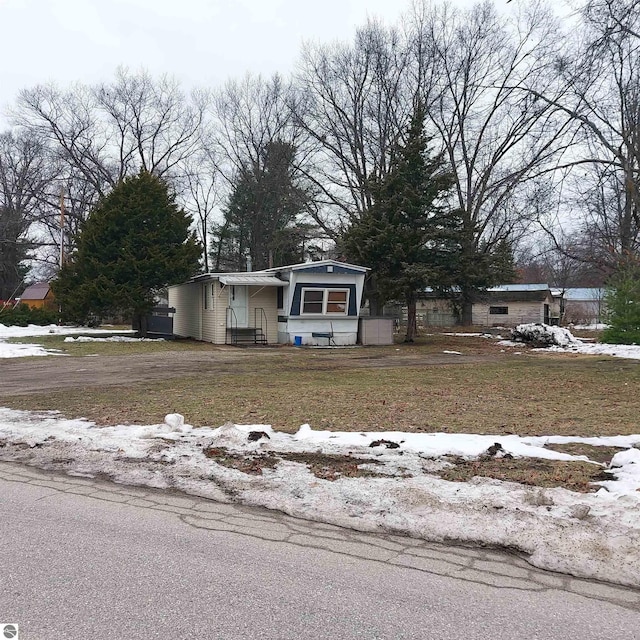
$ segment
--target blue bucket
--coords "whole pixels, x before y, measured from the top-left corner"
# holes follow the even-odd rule
[[[302,346],[302,337],[300,336],[294,336],[294,346]]]

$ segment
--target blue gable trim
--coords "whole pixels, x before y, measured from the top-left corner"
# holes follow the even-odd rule
[[[356,284],[328,283],[324,283],[320,284],[316,283],[297,283],[295,287],[294,292],[290,315],[293,316],[300,316],[301,298],[301,293],[302,289],[317,288],[321,289],[332,288],[349,289],[349,306],[347,316],[353,317],[358,315],[358,310],[356,306]]]
[[[363,271],[337,265],[323,265],[315,266],[311,264],[309,266],[294,270],[299,273],[320,273],[327,274],[325,273],[341,274],[360,275],[364,275]],[[333,266],[333,272],[328,271],[328,266]],[[325,285],[329,287],[333,285]]]

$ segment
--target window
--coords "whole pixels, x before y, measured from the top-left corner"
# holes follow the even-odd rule
[[[489,309],[489,314],[494,315],[508,315],[509,311],[508,312],[508,307],[500,306],[490,306]]]
[[[324,290],[319,289],[317,290],[303,290],[303,298],[302,313],[315,314],[323,314],[324,294]]]
[[[348,295],[348,291],[344,290],[327,290],[327,302],[326,313],[337,313],[346,314],[347,310]]]
[[[215,294],[215,284],[209,285],[205,284],[203,287],[203,310],[210,310],[214,308]]]
[[[348,311],[349,290],[345,289],[317,289],[302,289],[302,303],[301,314],[334,315],[347,315]]]

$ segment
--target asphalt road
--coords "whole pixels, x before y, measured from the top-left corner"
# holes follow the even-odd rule
[[[212,639],[376,639],[591,640],[640,638],[640,592],[534,570],[517,557],[493,551],[440,546],[397,536],[375,536],[290,518],[274,512],[222,504],[187,496],[53,474],[0,462],[0,623],[19,623],[21,640]]]

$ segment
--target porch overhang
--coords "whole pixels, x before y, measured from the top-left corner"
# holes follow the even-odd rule
[[[287,286],[288,282],[281,280],[275,276],[246,273],[247,274],[231,274],[219,276],[219,280],[222,285],[244,285],[266,287],[270,286],[281,287]]]

